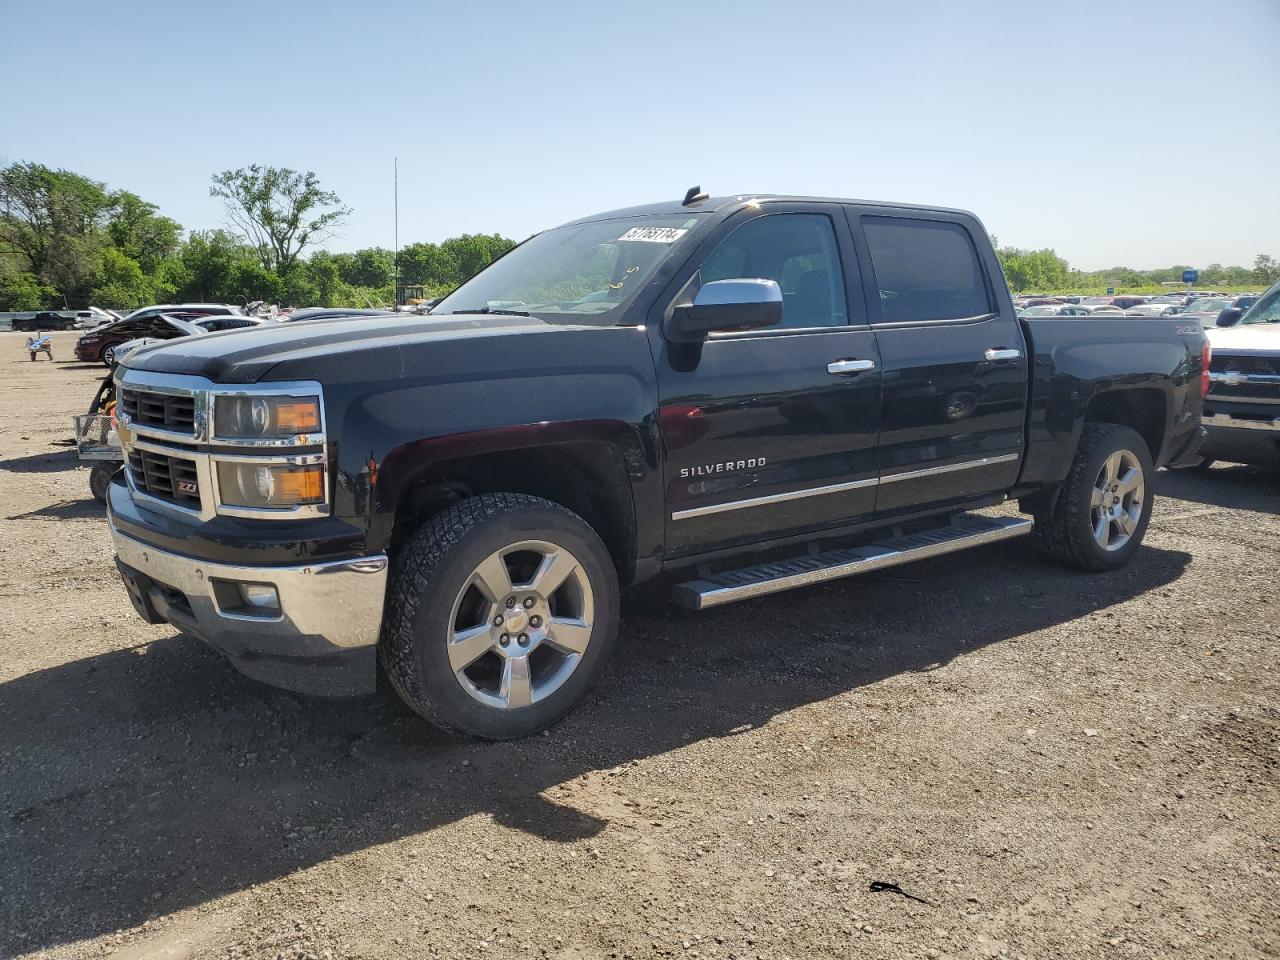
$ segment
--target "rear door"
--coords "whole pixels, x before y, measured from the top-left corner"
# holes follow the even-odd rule
[[[838,205],[769,203],[748,207],[724,223],[677,276],[656,311],[669,306],[677,292],[721,279],[764,278],[778,281],[784,296],[783,320],[779,327],[736,333],[716,333],[699,345],[669,344],[655,331],[662,440],[665,446],[668,552],[678,556],[821,529],[869,515],[874,509],[880,373],[875,334],[870,327],[850,237]]]
[[[873,295],[869,297],[883,367],[879,450],[880,480],[875,508],[879,514],[933,507],[1002,492],[1014,486],[1023,452],[1028,378],[1027,348],[1008,296],[995,295],[1003,278],[981,226],[967,215],[850,206],[846,208]]]

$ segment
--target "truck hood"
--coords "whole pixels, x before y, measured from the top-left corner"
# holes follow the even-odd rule
[[[200,376],[219,383],[253,383],[265,378],[271,369],[282,364],[295,371],[337,355],[350,355],[353,366],[375,368],[383,379],[394,379],[404,371],[403,350],[417,348],[436,342],[529,334],[574,328],[537,319],[503,315],[407,316],[322,320],[266,324],[250,330],[234,330],[171,341],[162,348],[131,353],[121,362],[121,368],[150,372]]]
[[[1229,355],[1248,354],[1280,354],[1280,324],[1267,323],[1224,328],[1208,327],[1206,332],[1212,348],[1215,352]]]

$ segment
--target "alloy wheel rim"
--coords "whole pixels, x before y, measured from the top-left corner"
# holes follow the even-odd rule
[[[1145,480],[1140,461],[1131,450],[1119,450],[1110,455],[1104,463],[1094,484],[1091,497],[1091,521],[1095,540],[1105,550],[1112,552],[1122,549],[1134,536],[1145,505]]]
[[[509,712],[536,704],[561,689],[579,666],[590,642],[594,617],[594,595],[583,564],[566,548],[546,541],[533,540],[514,543],[491,554],[475,568],[455,598],[450,617],[447,644],[449,663],[457,682],[474,699],[488,707]]]

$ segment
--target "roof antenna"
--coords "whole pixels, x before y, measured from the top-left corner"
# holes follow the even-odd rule
[[[682,203],[682,206],[690,206],[708,199],[710,194],[702,192],[700,186],[694,186],[688,190]]]

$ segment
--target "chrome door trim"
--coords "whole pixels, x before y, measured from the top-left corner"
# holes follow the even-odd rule
[[[880,483],[888,483],[921,478],[1015,461],[1021,458],[1020,452],[1002,455],[958,463],[926,468],[900,473],[885,475],[880,478]]]
[[[741,509],[795,500],[815,496],[835,493],[874,486],[879,482],[875,477],[867,479],[823,486],[752,498],[675,511],[671,515],[672,520],[687,519]]]
[[[986,349],[984,356],[987,361],[993,361],[1012,360],[1021,358],[1022,354],[1021,349],[1011,348],[993,348]]]
[[[730,511],[790,501],[815,496],[836,493],[899,481],[915,479],[969,469],[979,468],[1019,460],[1021,453],[1012,453],[992,457],[935,467],[855,481],[802,489],[788,492],[715,504],[671,512],[671,520],[688,519]]]

